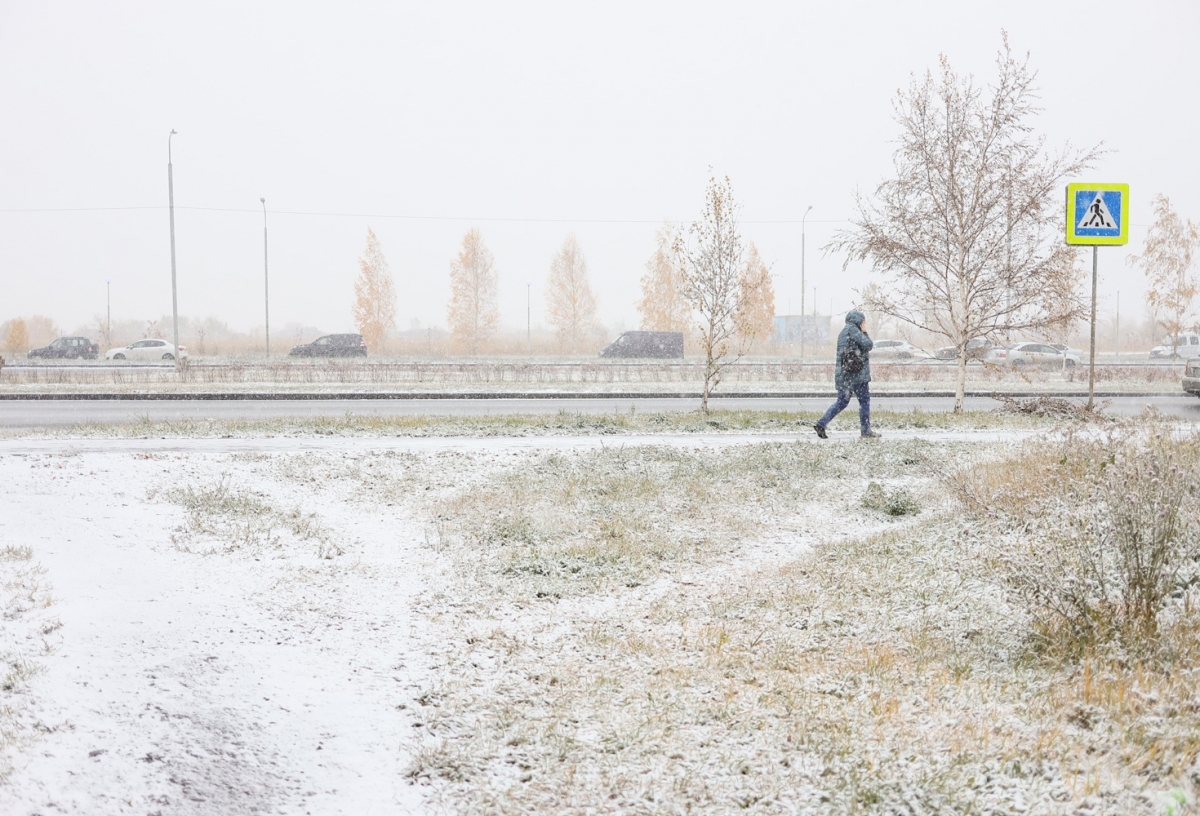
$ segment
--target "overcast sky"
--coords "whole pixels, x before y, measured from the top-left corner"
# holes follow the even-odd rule
[[[894,93],[946,53],[956,67],[987,81],[1005,28],[1016,52],[1031,52],[1046,109],[1037,123],[1052,145],[1105,143],[1110,150],[1090,178],[1132,184],[1133,251],[1140,251],[1152,194],[1166,193],[1182,214],[1200,220],[1200,168],[1194,83],[1200,79],[1200,2],[1089,2],[601,3],[32,2],[0,0],[0,318],[49,314],[68,332],[104,312],[105,280],[112,279],[113,319],[157,317],[170,312],[166,134],[173,130],[180,313],[217,317],[242,330],[262,326],[262,196],[270,212],[271,322],[351,331],[352,286],[368,226],[378,234],[397,285],[399,327],[445,325],[449,265],[467,228],[478,225],[496,258],[504,324],[524,326],[527,281],[532,283],[534,323],[545,320],[542,293],[551,258],[569,232],[577,235],[588,260],[603,320],[612,328],[636,328],[638,283],[662,220],[689,221],[698,215],[709,169],[730,177],[743,207],[744,232],[773,267],[778,313],[800,310],[801,216],[808,204],[807,274],[821,313],[845,311],[868,279],[866,270],[820,252],[834,230],[846,226],[856,186],[870,191],[891,169]],[[1101,250],[1102,305],[1110,309],[1120,287],[1123,313],[1140,308],[1144,284],[1116,248]]]

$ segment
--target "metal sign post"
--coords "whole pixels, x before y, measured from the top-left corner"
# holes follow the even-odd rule
[[[1094,405],[1096,324],[1098,273],[1098,247],[1128,244],[1129,220],[1129,184],[1071,183],[1066,187],[1066,244],[1076,246],[1089,246],[1093,247],[1090,326],[1089,387],[1087,407],[1091,409]]]

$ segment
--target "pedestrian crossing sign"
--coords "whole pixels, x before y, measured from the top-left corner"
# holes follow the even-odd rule
[[[1067,185],[1066,204],[1066,243],[1073,245],[1123,245],[1128,243],[1129,209],[1129,184],[1072,183]]]

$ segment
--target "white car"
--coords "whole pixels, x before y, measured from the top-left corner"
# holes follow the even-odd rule
[[[1185,359],[1200,357],[1200,334],[1193,332],[1183,332],[1176,338],[1169,336],[1165,338],[1161,344],[1153,348],[1150,353],[1150,359],[1164,359],[1174,357]]]
[[[123,347],[110,349],[106,352],[105,360],[172,361],[177,357],[182,360],[188,359],[188,354],[185,346],[179,346],[177,353],[175,346],[165,340],[157,339],[142,339]]]
[[[1030,342],[1014,344],[1007,349],[1006,360],[1009,364],[1017,366],[1024,365],[1053,365],[1062,366],[1064,362],[1064,351],[1050,344]],[[1070,367],[1081,364],[1081,357],[1072,350],[1065,351],[1065,366]]]
[[[881,339],[875,341],[870,354],[871,358],[879,360],[910,359],[927,359],[934,356],[906,341]]]

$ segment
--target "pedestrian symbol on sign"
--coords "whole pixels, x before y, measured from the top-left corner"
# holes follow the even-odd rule
[[[1067,185],[1066,242],[1072,245],[1122,245],[1128,242],[1129,211],[1128,184],[1072,183]]]
[[[1081,229],[1105,229],[1110,230],[1119,228],[1117,224],[1105,203],[1102,193],[1097,193],[1092,203],[1086,210],[1082,219],[1077,226]]]

